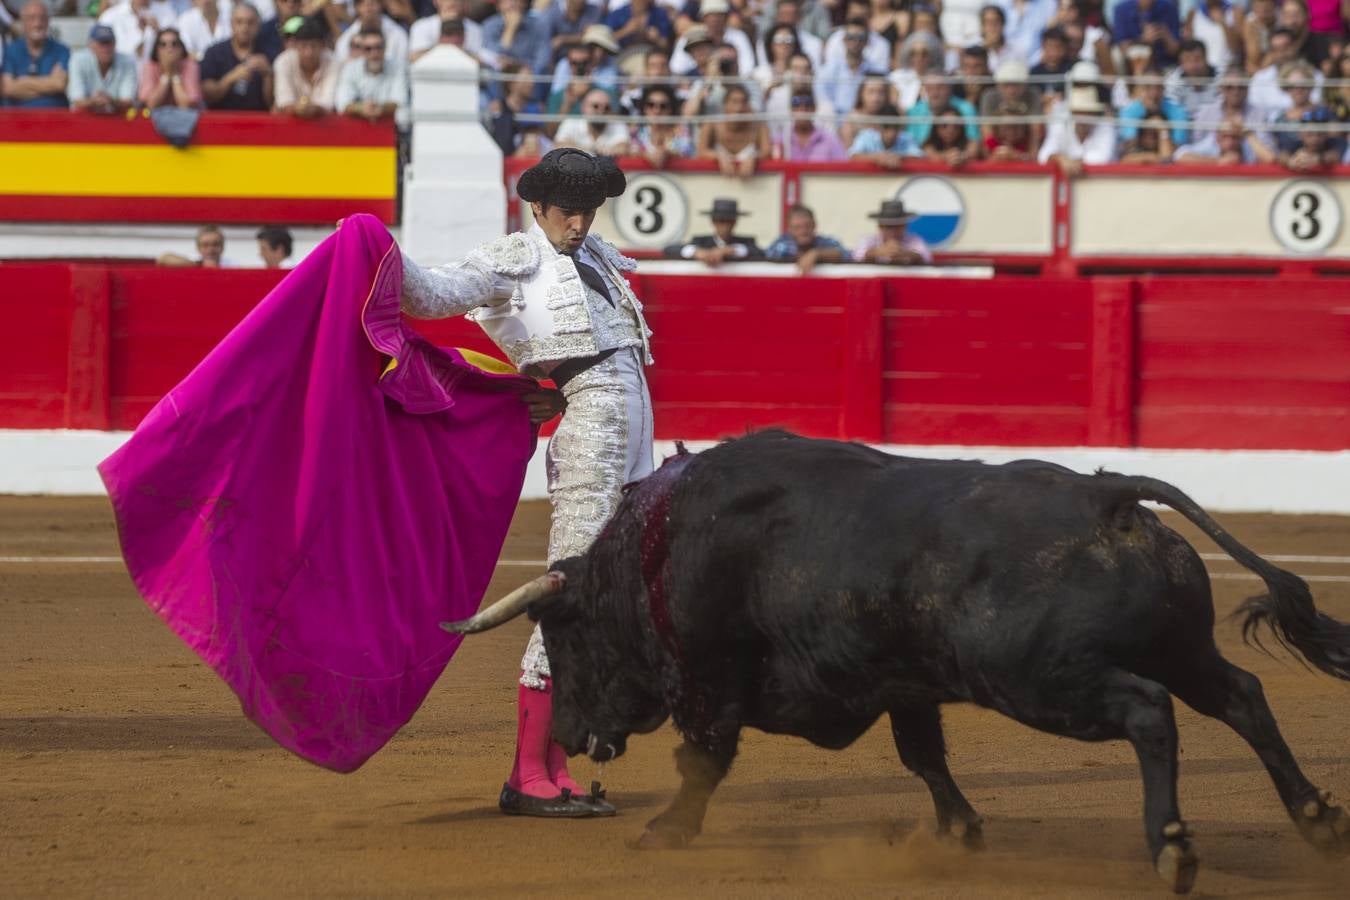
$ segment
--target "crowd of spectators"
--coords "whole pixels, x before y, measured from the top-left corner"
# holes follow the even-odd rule
[[[1225,0],[944,0],[692,0],[97,0],[86,47],[72,50],[49,35],[50,6],[75,0],[0,0],[0,28],[7,32],[0,85],[5,106],[67,107],[94,114],[160,106],[404,120],[409,99],[408,65],[439,43],[456,45],[484,65],[481,115],[506,153],[531,157],[556,145],[572,145],[608,155],[641,155],[659,167],[681,157],[713,159],[727,176],[749,176],[763,158],[837,162],[855,158],[894,168],[909,156],[960,166],[973,159],[1058,161],[1069,168],[1103,162],[1272,162],[1307,170],[1343,161],[1350,114],[1350,52],[1342,0]]]
[[[728,176],[748,176],[763,158],[834,162],[854,159],[894,168],[911,156],[958,166],[974,160],[1057,162],[1070,170],[1101,163],[1281,162],[1298,170],[1338,164],[1346,157],[1345,130],[1350,127],[1350,54],[1340,0],[1249,0],[1249,9],[1228,0],[1009,0],[982,5],[965,0],[929,3],[910,0],[725,0],[540,0],[532,14],[553,40],[530,40],[527,54],[488,40],[484,49],[515,81],[486,85],[483,108],[505,153],[529,157],[556,144],[613,154],[642,155],[658,168],[680,157],[714,160]]]
[[[417,38],[386,10],[413,11],[407,0],[355,0],[351,3],[305,0],[100,0],[84,47],[71,49],[51,36],[51,13],[47,0],[14,0],[20,7],[12,13],[0,2],[0,25],[5,32],[0,93],[4,107],[66,108],[94,114],[118,114],[134,108],[176,107],[185,109],[276,113],[308,118],[337,114],[374,121],[388,117],[404,122],[409,102],[408,64],[417,53]]]

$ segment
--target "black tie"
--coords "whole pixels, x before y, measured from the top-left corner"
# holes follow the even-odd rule
[[[595,269],[577,258],[573,257],[575,265],[582,280],[590,287],[601,295],[613,307],[614,301],[604,280]]]

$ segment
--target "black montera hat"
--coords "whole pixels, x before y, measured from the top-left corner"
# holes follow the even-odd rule
[[[625,176],[615,163],[607,157],[597,157],[576,148],[558,148],[547,153],[538,163],[521,174],[517,184],[517,194],[522,200],[570,209],[595,209],[602,205],[606,198],[621,196],[626,188]]]

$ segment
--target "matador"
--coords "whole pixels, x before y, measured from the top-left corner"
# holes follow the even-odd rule
[[[404,255],[403,309],[416,318],[435,318],[464,314],[478,323],[523,375],[553,379],[566,403],[562,419],[548,446],[546,466],[552,512],[548,551],[549,563],[584,553],[618,506],[623,485],[652,472],[652,407],[644,370],[652,361],[642,305],[623,275],[637,264],[590,231],[598,207],[626,190],[625,176],[611,160],[574,149],[554,149],[519,177],[516,193],[531,206],[535,223],[526,231],[513,233],[477,247],[460,263],[424,270]],[[600,797],[588,796],[568,774],[565,752],[551,738],[551,672],[538,625],[522,658],[518,692],[518,729],[515,763],[498,801],[503,813],[568,818],[615,814],[614,807]],[[531,406],[535,419],[551,416],[556,410],[540,394]]]

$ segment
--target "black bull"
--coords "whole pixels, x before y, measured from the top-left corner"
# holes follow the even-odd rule
[[[887,713],[901,761],[931,789],[940,832],[980,847],[981,819],[961,793],[946,765],[939,704],[972,701],[1040,730],[1090,741],[1126,739],[1138,753],[1144,784],[1146,836],[1156,869],[1178,892],[1190,889],[1197,867],[1177,801],[1177,736],[1171,696],[1229,725],[1250,744],[1268,769],[1281,800],[1306,840],[1330,854],[1350,851],[1350,817],[1304,777],[1276,725],[1257,678],[1225,661],[1213,640],[1214,612],[1206,570],[1194,549],[1139,502],[1161,502],[1181,513],[1266,583],[1268,593],[1244,605],[1244,636],[1266,624],[1280,642],[1323,671],[1350,680],[1350,628],[1317,612],[1304,581],[1252,554],[1179,490],[1155,479],[1101,473],[1087,477],[1047,463],[986,464],[899,458],[856,445],[765,432],[674,459],[628,492],[611,522],[586,555],[559,562],[551,572],[451,630],[481,631],[527,609],[541,623],[554,680],[554,735],[571,755],[584,751],[601,761],[623,753],[628,734],[652,731],[670,716],[685,739],[676,756],[683,783],[671,806],[648,824],[644,845],[679,846],[699,833],[709,797],[731,766],[742,727],[796,735],[828,748],[845,748]]]

